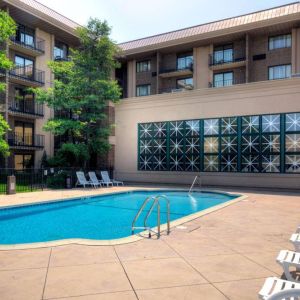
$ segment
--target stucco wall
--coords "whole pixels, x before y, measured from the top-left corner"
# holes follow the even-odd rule
[[[116,135],[115,174],[116,178],[126,181],[170,183],[183,183],[190,184],[196,174],[184,172],[146,172],[137,170],[137,129],[138,123],[178,120],[246,115],[291,112],[300,112],[300,79],[296,79],[253,83],[217,89],[202,89],[175,94],[153,95],[155,96],[124,99],[116,108]],[[254,186],[300,188],[300,175],[294,174],[253,174],[219,173],[202,173],[202,183],[207,185]]]

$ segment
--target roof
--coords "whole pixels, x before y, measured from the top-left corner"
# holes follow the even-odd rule
[[[81,25],[60,14],[52,9],[44,5],[37,1],[33,0],[4,0],[2,1],[21,9],[29,9],[27,10],[33,12],[35,11],[39,15],[43,15],[48,19],[50,18],[61,24],[62,26],[70,28],[71,30],[75,30],[77,28],[81,26]]]
[[[285,16],[295,14],[300,12],[300,2],[295,2],[289,4],[269,9],[235,17],[230,18],[195,26],[170,32],[165,33],[130,41],[118,44],[123,51],[128,51],[144,47],[157,45],[190,37],[196,36],[203,35],[207,33],[223,30],[253,23],[267,20]]]

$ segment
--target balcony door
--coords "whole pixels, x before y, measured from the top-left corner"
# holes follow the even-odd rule
[[[23,122],[19,121],[17,121],[16,120],[14,129],[15,137],[15,143],[18,145],[29,146],[33,146],[33,138],[34,128],[34,124],[30,123]]]
[[[17,28],[16,35],[16,41],[17,41],[27,46],[34,48],[35,44],[35,31],[32,29],[20,24],[19,23]]]
[[[31,93],[26,92],[24,89],[20,88],[16,88],[15,91],[15,95],[13,103],[13,110],[20,112],[32,114],[34,113],[34,95]]]
[[[214,52],[214,64],[219,64],[233,62],[233,46],[231,45],[227,45],[223,46],[215,47]]]
[[[15,66],[16,64],[15,74],[13,75],[24,77],[29,79],[33,79],[34,75],[34,61],[30,59],[20,56],[16,55],[15,58]]]

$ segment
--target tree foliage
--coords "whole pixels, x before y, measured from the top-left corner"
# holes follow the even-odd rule
[[[15,34],[16,29],[16,25],[13,19],[4,11],[0,10],[0,45],[1,49],[5,48],[5,44],[9,41],[9,38]],[[0,155],[4,156],[4,157],[9,155],[9,147],[5,139],[5,135],[9,128],[8,124],[2,115],[0,115]],[[8,58],[5,50],[0,50],[0,70],[7,70],[11,68],[13,64]],[[0,92],[5,92],[5,83],[0,82]]]
[[[111,79],[112,72],[119,65],[116,60],[116,56],[119,50],[115,43],[110,38],[110,28],[106,22],[102,22],[97,19],[90,19],[87,26],[77,30],[80,42],[80,46],[75,49],[71,49],[70,61],[64,62],[59,62],[55,61],[48,64],[54,74],[55,78],[53,87],[47,90],[39,89],[34,90],[37,100],[53,108],[56,112],[55,116],[46,123],[44,130],[48,131],[57,136],[64,136],[66,139],[66,144],[61,149],[60,155],[67,152],[74,154],[65,156],[68,158],[72,157],[76,158],[79,154],[83,154],[79,161],[86,162],[93,153],[102,154],[109,149],[108,138],[110,134],[110,128],[107,123],[107,115],[105,111],[109,101],[116,102],[120,99],[120,89],[116,81]]]

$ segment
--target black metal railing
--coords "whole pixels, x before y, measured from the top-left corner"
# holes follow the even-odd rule
[[[246,56],[244,52],[234,51],[233,50],[232,55],[226,55],[219,57],[215,56],[214,54],[210,54],[209,57],[209,65],[212,66],[226,64],[231,63],[244,61],[246,60]]]
[[[181,88],[171,87],[168,88],[163,88],[159,89],[159,94],[170,93],[177,93],[187,91],[190,89]]]
[[[40,53],[44,53],[45,51],[45,40],[42,39],[37,37],[36,36],[34,40],[30,39],[31,40],[23,40],[16,36],[14,36],[9,39],[14,43],[20,45],[25,48],[40,52]]]
[[[9,133],[8,136],[8,144],[13,147],[20,147],[39,148],[43,148],[44,146],[44,136],[35,134],[36,135],[29,134]]]
[[[235,85],[239,84],[243,84],[247,82],[245,80],[244,78],[240,78],[238,79],[221,80],[220,80],[212,82],[209,83],[209,87],[212,88],[226,87]]]
[[[8,104],[8,109],[13,112],[21,113],[22,114],[26,114],[30,115],[43,117],[44,115],[44,108],[43,104],[37,102],[32,99],[33,100],[26,100],[28,99],[22,100],[17,99],[13,98],[10,98]]]
[[[55,56],[54,59],[55,61],[62,62],[67,62],[71,61],[71,58],[67,56]]]
[[[16,65],[13,69],[9,70],[9,75],[13,77],[21,78],[22,79],[27,80],[38,83],[42,85],[45,83],[45,72],[37,69],[33,67],[33,65],[24,66],[20,65]]]
[[[182,71],[189,71],[193,72],[193,65],[191,62],[191,64],[187,66],[182,68],[183,67],[179,68],[178,67],[174,68],[161,68],[160,70],[160,74],[175,72]]]

